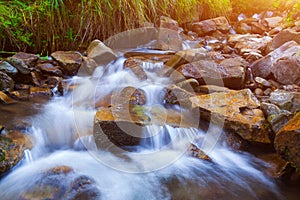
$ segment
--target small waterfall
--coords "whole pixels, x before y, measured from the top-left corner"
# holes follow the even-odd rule
[[[46,171],[54,167],[64,165],[72,167],[78,176],[85,175],[92,178],[101,192],[101,199],[117,200],[123,199],[236,199],[241,196],[245,199],[281,199],[275,184],[264,175],[258,168],[256,159],[249,154],[234,152],[217,143],[221,131],[215,127],[210,127],[208,133],[195,128],[175,128],[169,125],[156,125],[146,126],[145,139],[136,152],[125,152],[120,157],[108,152],[97,150],[92,135],[93,119],[96,111],[94,103],[103,99],[108,95],[121,88],[131,86],[142,89],[145,93],[147,98],[147,106],[155,106],[163,108],[161,97],[162,88],[172,83],[166,78],[157,75],[155,69],[161,67],[161,63],[157,64],[143,64],[148,76],[147,80],[141,81],[128,69],[123,69],[124,58],[121,58],[105,67],[101,66],[96,69],[92,77],[75,77],[68,83],[77,85],[74,90],[61,97],[56,97],[47,104],[39,115],[32,118],[32,127],[30,131],[35,139],[34,148],[30,151],[26,151],[26,162],[19,166],[0,181],[0,191],[2,200],[20,199],[23,193],[33,188],[35,182],[41,179]],[[193,143],[202,148],[212,158],[212,162],[201,160],[187,156],[186,152],[189,143]]]

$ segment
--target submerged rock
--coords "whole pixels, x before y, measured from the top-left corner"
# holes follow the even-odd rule
[[[267,143],[271,142],[269,138],[269,132],[266,127],[267,123],[265,119],[262,111],[258,108],[260,105],[259,101],[258,101],[249,89],[246,89],[238,91],[222,92],[214,93],[207,95],[200,95],[190,98],[191,103],[193,108],[200,109],[200,117],[206,120],[219,125],[238,134],[244,139],[251,142]]]
[[[6,74],[0,71],[0,91],[7,92],[11,91],[12,89],[13,91],[14,86],[14,82],[12,78],[11,78]]]
[[[51,54],[51,57],[57,61],[60,65],[65,75],[71,76],[76,75],[82,63],[82,56],[79,52],[73,51],[56,51]]]
[[[192,157],[207,161],[210,161],[211,163],[212,160],[207,154],[195,145],[194,144],[190,144],[190,145],[187,151],[188,155]]]
[[[290,161],[299,171],[300,167],[300,112],[299,112],[281,129],[280,129],[275,138],[274,145],[276,150],[283,159]]]
[[[0,137],[0,173],[3,173],[8,171],[12,168],[22,159],[24,155],[24,151],[27,149],[31,149],[32,145],[30,140],[28,136],[22,133],[16,131],[5,134],[1,134]]]
[[[81,200],[88,199],[95,200],[100,199],[101,193],[93,179],[84,175],[78,175],[71,167],[67,166],[57,166],[41,174],[40,178],[33,183],[33,188],[30,189],[22,194],[21,197],[22,200],[43,199],[53,200],[60,199],[77,200]]]

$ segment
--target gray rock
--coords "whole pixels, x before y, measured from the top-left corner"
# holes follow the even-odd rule
[[[300,111],[300,92],[293,92],[281,90],[276,90],[270,94],[270,102],[276,105],[281,109],[291,111],[289,112],[295,113]]]
[[[76,75],[82,63],[82,56],[79,52],[73,51],[55,51],[57,52],[53,52],[51,55],[60,65],[65,75],[71,76]]]
[[[0,71],[7,74],[8,75],[12,76],[17,74],[18,70],[13,66],[7,62],[5,61],[4,61],[0,63]]]
[[[6,58],[6,61],[16,68],[19,72],[25,75],[26,75],[30,74],[30,70],[23,60],[20,59],[15,57],[8,57],[10,58]]]
[[[296,32],[290,29],[287,29],[280,31],[270,42],[267,47],[267,53],[268,53],[278,48],[285,43],[289,41],[294,41],[298,43],[300,43],[300,33],[298,32]]]
[[[14,82],[12,78],[11,78],[6,74],[0,71],[0,91],[7,92],[11,91],[12,89],[13,91],[14,86]]]

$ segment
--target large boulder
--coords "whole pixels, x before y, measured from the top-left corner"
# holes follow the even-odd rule
[[[3,173],[8,171],[12,168],[22,159],[24,155],[24,151],[27,149],[31,149],[32,145],[30,140],[28,136],[22,133],[16,131],[0,135],[0,173]]]
[[[225,33],[229,31],[231,27],[228,21],[225,17],[221,16],[223,17],[219,17],[202,21],[194,23],[192,25],[191,30],[195,32],[200,36],[204,36],[212,33],[216,31],[220,31]]]
[[[260,103],[248,88],[243,90],[237,91],[232,90],[229,92],[218,92],[206,95],[200,95],[190,98],[190,100],[194,109],[200,109],[200,117],[206,120],[224,127],[226,129],[234,132],[241,136],[244,139],[251,142],[266,143],[270,143],[269,132],[266,127],[267,123],[264,116],[263,112],[259,109]]]
[[[56,51],[51,54],[51,57],[59,63],[65,75],[70,76],[76,75],[82,63],[82,56],[79,52],[73,51]]]
[[[293,164],[299,171],[300,167],[300,112],[299,112],[277,133],[275,138],[274,145],[277,152],[285,159],[293,163]]]
[[[96,62],[97,66],[102,65],[106,65],[117,58],[117,56],[113,51],[112,49],[107,46],[102,42],[99,40],[93,40],[87,49],[87,55],[88,57],[93,59]],[[92,68],[90,72],[94,71],[92,70]]]
[[[287,72],[282,72],[282,70],[280,70],[280,61],[277,66],[278,67],[274,67],[274,63],[275,63],[280,59],[284,57],[288,58],[292,56],[297,54],[300,50],[300,48],[297,43],[298,42],[292,41],[290,41],[285,43],[281,46],[268,54],[264,57],[256,61],[250,65],[250,69],[251,68],[254,75],[259,77],[266,78],[271,75],[274,71],[278,74],[277,77],[287,76],[290,70],[285,71]],[[298,68],[298,64],[296,67],[294,65],[293,69]],[[292,78],[293,81],[296,78]],[[285,78],[289,79],[288,77]],[[298,73],[297,70],[296,73]]]
[[[241,89],[244,85],[245,75],[247,64],[245,60],[239,57],[231,58],[223,60],[220,64],[212,60],[201,60],[196,62],[185,64],[180,66],[177,70],[182,76],[182,78],[192,78],[197,80],[201,86],[202,84],[213,85],[223,86],[234,89]]]
[[[278,81],[283,84],[292,84],[296,83],[300,84],[300,57],[299,53],[300,51],[296,52],[295,52],[291,55],[282,57],[276,60],[273,65],[272,72],[277,81]]]
[[[11,78],[6,74],[0,71],[0,91],[7,92],[11,91],[12,89],[13,91],[14,86],[14,82],[12,78]]]

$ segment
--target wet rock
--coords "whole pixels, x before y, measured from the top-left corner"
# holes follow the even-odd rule
[[[251,142],[270,143],[269,134],[268,130],[266,128],[267,123],[265,119],[262,111],[258,108],[260,105],[259,101],[258,101],[249,89],[245,89],[238,91],[222,92],[214,93],[207,95],[199,95],[195,97],[191,97],[190,99],[193,108],[200,109],[200,116],[204,119],[211,122],[223,127],[227,130],[231,130],[238,134],[244,139]]]
[[[24,151],[27,149],[31,149],[32,145],[30,140],[28,136],[22,133],[14,131],[6,134],[1,134],[0,137],[0,173],[3,173],[8,171],[13,167],[22,159],[24,155]]]
[[[43,78],[44,80],[44,78],[41,72],[39,71],[33,71],[30,73],[32,81],[31,82],[36,86],[42,86],[44,81]]]
[[[95,61],[96,65],[94,65],[94,63],[90,61],[88,65],[85,66],[86,69],[79,69],[81,70],[85,70],[88,74],[92,74],[96,66],[102,65],[104,66],[106,65],[117,58],[117,56],[113,51],[112,49],[107,46],[102,42],[99,40],[93,40],[87,49],[87,54],[88,58],[92,58]]]
[[[10,76],[13,76],[17,74],[17,72],[18,72],[16,68],[7,62],[5,61],[1,61],[0,64],[0,71]]]
[[[89,177],[84,175],[78,175],[71,167],[67,166],[57,166],[41,174],[39,179],[34,181],[34,187],[25,192],[21,195],[21,199],[25,200],[40,199],[56,200],[57,199],[66,199],[71,200],[88,199],[95,200],[100,198],[101,193],[96,185],[95,181]]]
[[[4,93],[0,91],[0,102],[2,102],[6,104],[9,104],[16,103],[16,101],[12,99]]]
[[[140,144],[142,136],[146,125],[150,125],[150,116],[146,115],[144,109],[142,108],[135,113],[128,110],[130,108],[114,107],[109,108],[101,108],[97,111],[94,122],[94,133],[93,131],[95,141],[98,148],[104,150],[114,151],[115,145],[120,147],[125,146],[135,146]]]
[[[299,52],[293,54],[288,56],[282,57],[276,60],[273,65],[272,72],[277,81],[278,81],[283,84],[289,84],[300,83],[300,57]]]
[[[40,63],[36,66],[36,70],[37,69],[47,74],[56,76],[63,77],[63,74],[59,67],[60,66],[54,66],[53,64],[49,63]]]
[[[10,91],[10,96],[14,98],[14,99],[26,101],[27,99],[28,101],[30,97],[29,92],[29,90],[16,90],[11,92]]]
[[[142,105],[146,104],[147,99],[146,98],[145,93],[143,90],[130,86],[128,86],[119,91],[114,91],[111,97],[111,103],[114,105]]]
[[[271,128],[275,134],[276,133],[289,121],[289,119],[293,116],[292,113],[286,110],[282,110],[276,106],[276,105],[264,102],[262,103],[261,104],[261,108],[263,111],[267,119],[267,120],[271,126]]]
[[[190,144],[188,149],[187,152],[189,156],[203,160],[208,161],[210,161],[211,163],[212,160],[207,154],[195,145],[194,144]]]
[[[212,33],[217,30],[222,32],[225,33],[229,31],[231,27],[229,24],[228,20],[224,17],[219,17],[211,19],[210,19],[198,22],[192,24],[191,30],[197,33],[199,37],[200,36],[204,36]]]
[[[53,94],[50,88],[34,87],[30,87],[29,92],[30,95],[33,96],[52,96]]]
[[[207,60],[201,60],[196,62],[185,64],[181,66],[177,69],[182,76],[186,78],[192,78],[198,80],[199,84],[215,85],[229,87],[227,88],[239,89],[243,87],[245,78],[245,74],[246,68],[244,60],[238,57],[236,58],[232,58],[223,60],[220,64],[213,61]]]
[[[25,75],[30,74],[30,70],[28,66],[27,66],[23,60],[15,57],[11,57],[4,59],[10,64],[16,68],[20,73]]]
[[[176,85],[171,85],[164,89],[165,92],[164,101],[165,104],[177,104],[183,107],[190,107],[191,105],[189,99],[190,97],[195,96],[195,95],[191,86],[189,89],[191,90],[186,90]]]
[[[249,143],[238,135],[239,134],[229,131],[224,131],[220,137],[220,141],[222,141],[222,143],[234,150],[240,151],[244,151],[248,149],[249,145]]]
[[[274,104],[278,106],[280,109],[289,111],[293,113],[299,112],[300,110],[300,93],[298,92],[293,92],[282,90],[275,90],[275,91],[271,93],[269,101]]]
[[[279,130],[279,131],[276,135],[274,143],[275,148],[279,155],[284,159],[289,161],[298,169],[300,169],[300,113],[297,113],[283,128]]]
[[[268,175],[272,178],[277,179],[282,178],[289,172],[291,167],[290,166],[289,162],[286,161],[281,158],[278,154],[274,153],[268,153],[270,154],[265,154],[258,156],[260,159],[264,161],[268,165],[265,170],[267,175]]]
[[[294,41],[298,43],[300,43],[300,33],[298,32],[296,32],[290,29],[286,29],[281,31],[269,42],[267,49],[267,53],[268,53],[278,48],[284,44],[285,43],[289,41]]]
[[[24,63],[29,67],[34,67],[37,62],[39,58],[37,55],[33,54],[31,54],[23,52],[18,52],[18,53],[13,56],[13,57],[23,60]]]
[[[199,121],[196,121],[193,113],[189,113],[189,116],[184,116],[181,112],[170,109],[166,109],[161,106],[156,106],[150,107],[134,105],[135,106],[119,105],[108,108],[101,107],[97,112],[94,121],[94,128],[93,135],[98,149],[107,150],[113,152],[117,152],[121,150],[117,147],[135,146],[140,144],[141,142],[150,138],[154,135],[160,133],[148,133],[146,126],[151,125],[158,125],[160,131],[165,124],[175,127],[198,127]],[[145,134],[151,134],[147,138]]]
[[[0,91],[7,92],[11,91],[14,87],[14,82],[12,78],[11,78],[6,74],[0,71]]]
[[[156,48],[163,50],[172,50],[177,51],[182,50],[182,40],[179,34],[180,33],[180,29],[178,25],[178,22],[170,18],[163,16],[161,16],[160,19],[160,26],[158,30],[158,32]]]
[[[60,65],[65,75],[71,76],[76,75],[82,63],[82,56],[79,52],[73,51],[56,51],[51,54],[51,57],[57,61]]]

